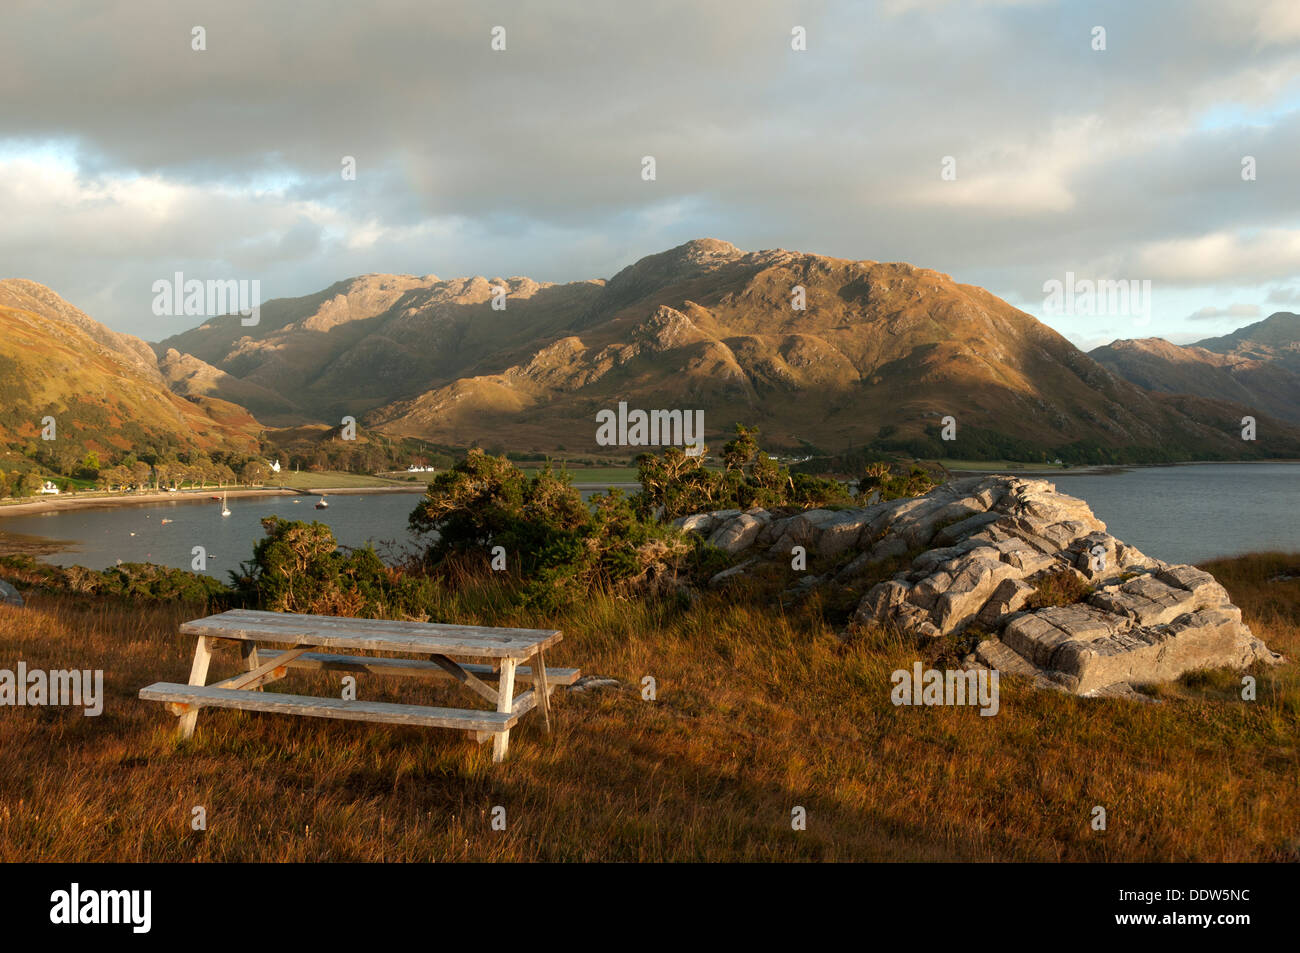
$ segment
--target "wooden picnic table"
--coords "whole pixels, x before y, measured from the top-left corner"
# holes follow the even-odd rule
[[[160,682],[141,689],[139,698],[162,702],[180,718],[179,737],[188,738],[194,733],[199,710],[204,707],[232,708],[309,716],[462,729],[480,743],[492,737],[494,763],[507,756],[510,730],[527,711],[540,707],[548,733],[550,729],[550,696],[558,685],[571,685],[580,675],[577,669],[546,668],[543,653],[562,639],[561,631],[486,627],[336,617],[251,610],[232,610],[182,624],[180,632],[198,638],[188,684]],[[495,711],[449,708],[262,692],[262,686],[285,677],[289,669],[365,672],[372,674],[455,678],[463,687],[497,706]],[[239,644],[246,671],[209,686],[206,682],[214,647],[220,644]],[[324,653],[318,649],[387,652],[426,657],[430,660]],[[515,697],[515,680],[530,682],[533,688]],[[287,646],[279,650],[266,647],[267,643]]]

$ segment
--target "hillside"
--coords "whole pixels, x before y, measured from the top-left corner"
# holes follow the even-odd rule
[[[346,412],[385,432],[462,445],[476,441],[517,450],[595,452],[595,413],[625,400],[632,409],[703,409],[706,432],[714,443],[738,421],[759,425],[769,446],[830,452],[868,445],[928,456],[1156,460],[1300,454],[1300,431],[1268,424],[1266,441],[1244,445],[1238,434],[1244,410],[1220,394],[1184,396],[1152,394],[1107,370],[1048,327],[984,290],[910,264],[851,261],[783,250],[744,252],[723,241],[702,239],[642,259],[608,280],[549,285],[521,279],[370,275],[337,284],[314,296],[268,302],[260,326],[244,329],[235,317],[217,319],[154,346],[193,356],[223,375],[277,393],[307,421],[334,423]],[[949,414],[958,420],[958,440],[938,440],[940,420]],[[495,285],[509,289],[504,311],[490,307]],[[793,287],[806,289],[806,310],[792,308]],[[210,391],[233,397],[233,380]]]
[[[1231,401],[1300,425],[1300,315],[1282,312],[1221,337],[1209,338],[1182,347],[1157,338],[1117,341],[1089,352],[1089,356],[1130,382],[1150,390]]]
[[[256,449],[260,425],[244,408],[228,401],[196,396],[188,399],[169,390],[149,345],[136,338],[111,331],[71,305],[49,289],[30,280],[0,279],[0,448],[10,453],[44,450],[54,459],[79,460],[91,450],[107,461],[126,453],[143,454],[170,450]],[[56,418],[56,440],[41,441],[42,417]]]
[[[434,276],[367,275],[338,283],[315,295],[266,302],[258,327],[243,327],[237,316],[219,317],[153,346],[165,363],[170,349],[207,365],[208,392],[231,399],[248,398],[267,422],[281,427],[309,421],[336,424],[343,414],[356,414],[458,377],[499,350],[553,334],[590,302],[600,284],[585,282],[561,286],[541,284],[525,278],[473,278],[444,281]],[[508,310],[494,311],[491,305],[493,285],[508,287]],[[251,399],[244,386],[257,388]]]
[[[1300,370],[1300,314],[1289,312],[1278,312],[1263,320],[1241,328],[1227,335],[1197,341],[1195,346],[1222,354],[1233,354],[1277,361],[1295,370]]]

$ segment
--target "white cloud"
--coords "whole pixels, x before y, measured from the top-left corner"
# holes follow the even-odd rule
[[[1300,268],[1300,229],[1266,228],[1249,234],[1235,231],[1219,231],[1198,236],[1153,242],[1141,246],[1134,257],[1132,271],[1141,277],[1159,281],[1197,283],[1221,281],[1235,285],[1259,281],[1285,279],[1295,276]]]
[[[1227,318],[1241,318],[1258,317],[1260,313],[1259,305],[1247,304],[1233,304],[1225,307],[1205,306],[1190,314],[1187,319],[1191,321],[1216,320]]]

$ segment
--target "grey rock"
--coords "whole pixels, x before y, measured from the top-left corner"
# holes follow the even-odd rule
[[[728,580],[736,578],[744,574],[744,572],[759,560],[755,557],[721,571],[711,577],[708,583],[710,587],[716,587],[724,583]]]
[[[977,616],[977,621],[987,628],[998,628],[1005,617],[1020,610],[1035,591],[1034,587],[1021,579],[1012,577],[1003,580],[994,591]]]
[[[739,575],[760,558],[788,561],[794,545],[844,564],[834,578],[848,582],[921,546],[930,546],[892,579],[870,587],[852,615],[856,622],[886,624],[923,638],[938,638],[976,623],[998,635],[981,643],[971,663],[1027,676],[1035,687],[1106,697],[1132,697],[1131,685],[1168,680],[1194,668],[1274,663],[1282,660],[1250,632],[1223,587],[1209,574],[1190,566],[1167,565],[1112,537],[1084,501],[1058,492],[1049,481],[990,475],[953,481],[921,497],[880,502],[847,510],[812,510],[779,519],[761,510],[703,513],[676,521],[685,530],[705,534],[713,544],[734,554],[755,546],[762,554],[714,577],[717,584]],[[1080,604],[1027,609],[1037,577],[1053,570],[1072,572],[1094,591]],[[790,591],[805,593],[824,577],[806,577]],[[1105,565],[1094,562],[1092,546],[1101,545]]]
[[[1002,518],[1002,514],[985,512],[977,512],[972,515],[942,528],[934,536],[932,542],[939,546],[949,546],[958,540],[968,537],[972,533]]]
[[[994,560],[976,557],[972,556],[952,579],[951,585],[939,596],[934,608],[935,622],[944,633],[957,631],[973,620],[1000,584],[1015,573],[1016,569],[1009,564]]]
[[[569,689],[570,692],[578,693],[607,688],[619,688],[622,684],[616,679],[593,675],[580,677]]]
[[[730,554],[735,554],[745,549],[754,542],[763,526],[763,522],[751,515],[742,513],[728,520],[711,534],[708,541],[712,545]]]
[[[1034,684],[1084,694],[1129,698],[1130,692],[1110,686],[1171,679],[1192,668],[1219,665],[1243,667],[1257,660],[1273,662],[1279,658],[1248,631],[1224,589],[1209,574],[1189,566],[1168,566],[1110,536],[1082,501],[1058,493],[1045,481],[1007,481],[1001,496],[990,490],[991,513],[970,517],[935,534],[933,542],[946,544],[914,559],[903,607],[881,605],[898,620],[923,612],[926,620],[947,633],[963,626],[974,599],[986,591],[992,574],[988,544],[1009,570],[981,606],[975,620],[991,629],[1002,628],[1000,637],[982,644],[976,655],[981,663],[1011,672],[1033,673]],[[1084,604],[1025,610],[1035,576],[1052,568],[1069,566],[1098,589]],[[1091,556],[1094,543],[1103,546],[1104,569]]]
[[[21,607],[25,604],[23,598],[17,589],[6,581],[0,579],[0,603],[17,607]]]

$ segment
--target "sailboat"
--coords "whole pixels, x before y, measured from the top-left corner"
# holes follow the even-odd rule
[[[328,504],[324,497],[324,494],[322,494],[321,498],[315,505],[316,510],[323,509],[328,507]]]
[[[228,508],[226,504],[226,495],[227,494],[223,493],[221,502],[222,504],[221,517],[227,517],[231,515],[231,512]]]

